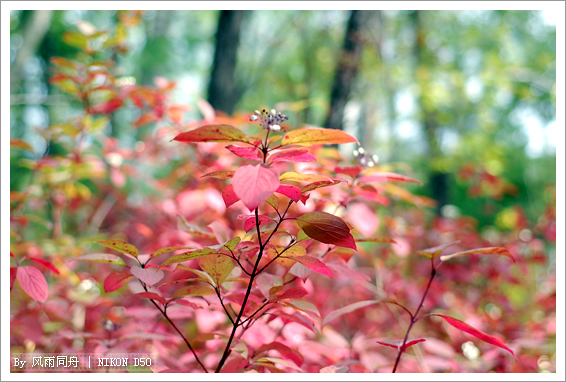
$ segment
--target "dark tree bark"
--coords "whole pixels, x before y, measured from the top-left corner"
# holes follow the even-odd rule
[[[214,59],[208,90],[208,101],[214,109],[222,111],[228,114],[232,114],[239,99],[241,93],[236,86],[235,77],[235,71],[236,67],[241,25],[245,11],[239,10],[222,10],[220,14],[216,36],[216,43]]]
[[[434,106],[424,98],[428,87],[426,78],[417,78],[419,89],[419,97],[418,101],[421,111],[421,122],[423,127],[428,148],[428,161],[431,165],[429,172],[429,182],[432,196],[437,202],[436,214],[440,216],[442,207],[449,203],[448,174],[436,168],[435,165],[443,155],[437,136],[438,124]],[[418,73],[421,67],[431,67],[430,55],[427,51],[425,39],[426,39],[422,23],[422,11],[413,11],[411,14],[415,35],[414,55],[416,62],[416,68],[415,73]]]
[[[357,75],[361,60],[362,49],[364,44],[364,37],[362,29],[368,16],[368,11],[360,11],[352,10],[347,25],[343,48],[340,56],[335,74],[331,95],[330,104],[330,108],[325,127],[336,129],[343,129],[343,124],[344,110],[354,84]]]

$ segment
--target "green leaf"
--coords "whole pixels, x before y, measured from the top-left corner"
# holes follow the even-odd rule
[[[179,134],[173,140],[186,143],[205,142],[244,142],[248,143],[248,138],[243,132],[238,129],[228,125],[206,125],[193,130]]]
[[[214,281],[216,286],[220,286],[226,279],[230,273],[234,268],[234,264],[233,260],[229,257],[224,255],[217,254],[215,255],[210,255],[199,259],[199,264],[202,270],[206,272]]]
[[[217,252],[215,250],[208,248],[204,248],[206,249],[201,249],[193,251],[185,252],[171,257],[162,263],[161,266],[166,266],[177,263],[183,262],[189,260],[195,259],[203,256],[212,254]]]
[[[330,179],[324,176],[313,174],[302,174],[295,172],[288,172],[280,175],[280,181],[286,181],[309,182],[320,182],[331,181]]]
[[[324,180],[320,181],[317,181],[310,183],[301,189],[302,193],[304,193],[316,189],[324,187],[331,186],[341,183],[343,181],[337,180]]]
[[[279,202],[277,196],[273,195],[271,195],[267,200],[266,198],[266,203],[268,203],[270,205],[277,211],[279,207]]]
[[[359,144],[357,139],[341,130],[321,128],[303,128],[291,131],[284,136],[281,143],[283,145],[296,145],[309,146],[317,144],[337,144],[354,142]]]
[[[100,263],[106,263],[126,266],[126,264],[121,257],[115,255],[102,253],[96,254],[89,254],[81,256],[75,259],[79,261],[86,261]]]
[[[241,238],[240,237],[236,237],[226,242],[223,246],[231,251],[233,251],[238,244],[241,240]]]
[[[185,249],[193,249],[196,247],[188,246],[177,246],[175,247],[170,247],[162,248],[156,251],[152,252],[150,256],[151,258],[159,255],[164,253],[171,252],[178,250]]]
[[[137,258],[139,253],[138,249],[134,246],[130,244],[123,241],[117,240],[103,240],[95,242],[109,248],[113,249],[117,251]]]

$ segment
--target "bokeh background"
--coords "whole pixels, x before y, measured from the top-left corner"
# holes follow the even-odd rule
[[[550,11],[369,11],[147,11],[142,14],[143,21],[128,32],[128,53],[117,55],[117,74],[143,85],[152,84],[157,76],[178,82],[173,98],[179,103],[194,104],[200,98],[208,100],[214,108],[230,114],[236,111],[252,111],[260,106],[277,107],[290,115],[292,124],[342,128],[358,137],[366,150],[378,155],[381,163],[405,162],[427,183],[421,192],[439,201],[438,212],[476,216],[481,224],[509,228],[515,216],[509,207],[519,204],[530,219],[536,218],[549,196],[548,185],[555,182],[556,166],[556,85],[556,28]],[[10,28],[11,96],[11,137],[27,137],[38,152],[45,150],[45,141],[34,131],[58,122],[75,107],[48,82],[50,57],[73,56],[77,49],[64,43],[61,36],[66,30],[112,29],[117,21],[117,11],[43,11],[12,11]],[[133,146],[135,140],[128,124],[132,117],[122,108],[112,121],[110,134]],[[11,177],[11,186],[17,188],[21,177]],[[467,191],[475,180],[477,186],[471,194]]]

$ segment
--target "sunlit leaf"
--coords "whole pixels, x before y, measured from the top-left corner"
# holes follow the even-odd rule
[[[281,143],[283,145],[298,145],[309,146],[317,144],[333,144],[352,143],[350,142],[358,143],[357,139],[341,130],[320,128],[302,128],[291,131],[284,136]]]
[[[332,181],[332,180],[324,176],[312,174],[302,174],[294,172],[286,172],[280,176],[279,180],[284,181],[310,182]]]
[[[319,188],[335,185],[341,183],[341,181],[339,180],[324,180],[322,181],[316,181],[308,184],[301,189],[302,193],[308,192]]]
[[[173,140],[186,143],[205,142],[248,142],[248,138],[243,132],[238,129],[228,125],[206,125],[193,130],[179,134]]]
[[[392,243],[396,244],[396,243],[393,239],[387,238],[363,238],[359,239],[355,239],[356,242],[366,242],[385,243]]]

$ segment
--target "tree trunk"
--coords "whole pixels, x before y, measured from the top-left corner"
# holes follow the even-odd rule
[[[423,127],[428,148],[428,163],[430,164],[429,175],[429,184],[431,188],[432,197],[436,200],[437,204],[436,213],[440,215],[442,207],[449,203],[448,174],[438,168],[437,164],[443,155],[437,136],[438,124],[434,106],[431,102],[426,100],[425,94],[428,88],[428,80],[431,76],[430,71],[432,64],[429,59],[426,49],[425,35],[422,24],[422,11],[413,11],[411,15],[415,33],[415,38],[414,55],[416,62],[416,69],[417,81],[419,88],[419,96],[418,101],[421,111],[421,122]]]
[[[330,107],[325,127],[336,129],[343,129],[343,124],[344,110],[354,84],[355,80],[360,64],[363,45],[365,40],[363,36],[362,29],[368,15],[368,11],[360,11],[352,10],[347,25],[343,48],[338,62],[331,94]]]
[[[222,111],[228,114],[232,114],[239,99],[241,92],[237,90],[235,79],[235,73],[241,25],[245,11],[239,10],[222,10],[220,14],[216,36],[216,43],[214,59],[208,90],[208,101],[214,109]]]
[[[49,29],[53,15],[53,10],[35,10],[30,18],[26,23],[23,33],[23,45],[18,51],[15,59],[11,67],[10,83],[15,85],[19,84],[21,80],[22,69],[26,61],[36,53],[40,44],[43,40]]]

